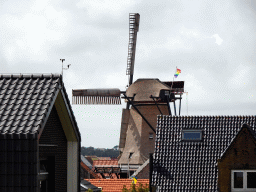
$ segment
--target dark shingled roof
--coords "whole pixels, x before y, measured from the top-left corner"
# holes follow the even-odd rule
[[[85,192],[89,190],[90,189],[94,191],[92,192],[100,192],[101,190],[101,189],[91,184],[89,181],[85,180],[81,180],[80,187],[81,192]]]
[[[45,75],[39,74],[41,75],[0,75],[0,134],[3,138],[7,134],[21,134],[21,135],[29,133],[32,134],[36,132],[39,133],[39,129],[43,127],[46,120],[47,113],[50,113],[50,105],[53,105],[53,102],[57,96],[59,87],[61,83],[61,75]]]
[[[228,148],[230,144],[245,123],[250,126],[249,129],[253,134],[256,131],[255,126],[255,116],[180,116],[158,116],[157,127],[157,134],[155,144],[155,149],[153,163],[153,167],[152,185],[159,186],[160,191],[217,191],[217,182],[218,176],[217,161],[221,156],[224,151]],[[181,141],[182,131],[184,129],[203,129],[203,140],[199,141],[187,142]]]

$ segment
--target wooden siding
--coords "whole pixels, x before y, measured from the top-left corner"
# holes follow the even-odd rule
[[[42,158],[54,155],[55,157],[55,190],[56,192],[60,192],[67,191],[67,140],[55,107],[54,105],[51,112],[39,141],[39,144],[48,144],[57,145],[57,147],[39,147],[39,157]]]

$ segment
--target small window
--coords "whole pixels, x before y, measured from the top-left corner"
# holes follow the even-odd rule
[[[232,179],[231,183],[232,187],[232,192],[241,191],[248,191],[248,192],[253,190],[254,192],[256,189],[256,170],[232,170],[231,175],[231,179]]]
[[[187,141],[198,141],[202,140],[202,130],[193,130],[189,129],[191,130],[183,130],[182,133],[182,140]]]
[[[131,159],[133,155],[132,151],[129,155],[129,159]]]
[[[153,133],[149,133],[149,139],[153,139]]]
[[[234,188],[243,188],[243,172],[234,172]]]
[[[256,179],[256,172],[249,172],[248,170],[247,175],[247,188],[252,188],[256,189],[256,181],[255,183]]]

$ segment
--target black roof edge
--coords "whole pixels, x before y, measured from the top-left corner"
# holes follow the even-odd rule
[[[0,135],[0,139],[6,139],[10,140],[13,139],[17,140],[15,139],[20,140],[18,139],[23,140],[37,140],[38,134],[36,130],[35,132],[31,133],[32,132],[22,133],[1,133]]]
[[[253,137],[255,141],[256,139],[256,135],[248,124],[244,123],[240,129],[237,133],[233,138],[230,143],[223,152],[220,156],[220,160],[221,159],[223,158],[230,147],[234,142],[237,137],[242,131],[244,129],[248,129],[248,130],[251,134]]]
[[[77,123],[74,115],[73,112],[72,108],[70,104],[70,101],[67,94],[66,90],[64,86],[62,86],[61,92],[63,96],[64,101],[68,111],[69,117],[70,115],[71,122],[74,128],[75,128],[75,132],[78,139],[81,141],[81,135],[79,131]]]
[[[60,74],[44,73],[46,74],[39,73],[35,73],[32,74],[28,73],[28,74],[23,73],[25,74],[19,73],[15,74],[11,73],[12,74],[7,73],[5,74],[0,74],[0,79],[11,78],[61,78],[62,75]]]

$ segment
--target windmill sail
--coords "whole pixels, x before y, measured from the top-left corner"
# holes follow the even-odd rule
[[[119,89],[75,89],[77,90],[72,90],[72,104],[121,104],[121,100],[120,97],[121,93]]]
[[[139,31],[139,27],[140,15],[137,13],[130,13],[129,16],[129,38],[128,51],[127,66],[126,75],[128,75],[130,76],[129,81],[129,87],[132,83],[133,79],[134,68],[135,56],[136,47],[137,33]]]

